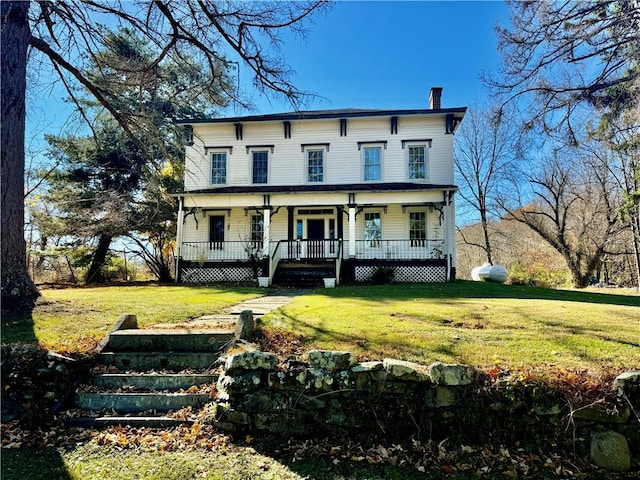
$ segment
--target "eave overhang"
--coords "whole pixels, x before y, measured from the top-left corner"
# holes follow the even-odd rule
[[[400,183],[378,183],[374,184],[368,183],[355,184],[315,185],[265,185],[231,186],[193,190],[171,194],[175,197],[217,195],[250,194],[285,194],[308,193],[338,193],[342,192],[346,193],[361,192],[397,192],[416,191],[437,190],[454,192],[458,190],[457,185],[443,184],[415,183],[402,182]]]
[[[467,109],[466,107],[456,107],[454,108],[428,109],[412,109],[390,110],[364,109],[346,109],[292,112],[260,115],[195,119],[188,119],[176,120],[175,123],[181,125],[258,122],[304,120],[335,119],[351,118],[374,117],[412,116],[417,115],[437,115],[442,116],[450,114],[462,119]]]

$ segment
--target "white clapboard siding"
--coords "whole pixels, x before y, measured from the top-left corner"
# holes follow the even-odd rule
[[[428,150],[428,183],[453,184],[453,135],[445,135],[442,117],[424,116],[400,117],[397,134],[391,135],[389,131],[389,117],[365,118],[350,118],[347,122],[347,135],[341,137],[339,133],[339,119],[296,121],[291,122],[291,138],[284,138],[282,122],[248,122],[243,124],[243,140],[236,140],[235,127],[231,124],[199,124],[194,126],[194,145],[187,148],[185,187],[187,191],[216,187],[211,185],[210,153],[214,151],[227,151],[227,186],[251,185],[252,149],[246,147],[258,146],[258,150],[269,150],[268,181],[269,185],[302,185],[306,183],[306,157],[301,145],[329,145],[325,155],[325,184],[363,183],[362,150],[358,150],[358,142],[386,141],[386,149],[383,149],[383,182],[398,182],[407,181],[407,149],[402,147],[402,141],[431,139],[431,146]]]

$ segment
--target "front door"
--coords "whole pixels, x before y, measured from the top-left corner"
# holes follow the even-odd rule
[[[325,219],[307,219],[307,229],[308,251],[308,256],[311,258],[324,258],[324,241]]]
[[[210,249],[222,250],[224,246],[225,236],[225,217],[220,215],[211,215],[209,218],[209,235]]]

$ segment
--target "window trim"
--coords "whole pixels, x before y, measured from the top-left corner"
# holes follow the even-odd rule
[[[361,149],[361,161],[360,159],[361,167],[361,177],[363,182],[371,183],[382,182],[384,179],[384,150],[386,146],[386,142],[360,142],[364,144]],[[379,178],[375,179],[366,179],[366,165],[365,161],[366,153],[368,149],[378,149],[380,153],[379,170]]]
[[[427,143],[425,140],[418,140],[414,141],[403,141],[403,147],[405,150],[405,163],[406,173],[405,177],[408,181],[417,182],[428,182],[430,177],[429,158],[429,150],[430,142]],[[424,167],[425,173],[424,178],[410,178],[411,171],[410,164],[410,153],[411,147],[424,147]]]
[[[215,186],[224,185],[228,185],[229,172],[228,169],[229,163],[228,161],[230,153],[229,149],[223,148],[213,148],[206,150],[209,157],[209,184]],[[213,166],[213,155],[225,154],[224,177],[225,182],[221,183],[214,183]]]
[[[208,229],[209,227],[208,238],[209,248],[212,250],[223,250],[226,240],[226,227],[228,218],[225,214],[221,215],[216,213],[208,215]],[[222,239],[214,239],[212,234],[213,232],[212,227],[213,229],[212,221],[213,223],[214,218],[222,218]]]
[[[326,178],[327,170],[326,172],[327,160],[327,152],[329,151],[328,144],[308,144],[301,147],[304,153],[304,184],[322,184],[326,183]],[[322,152],[322,174],[321,172],[322,179],[319,181],[310,181],[309,162],[309,152]]]
[[[381,211],[375,210],[374,211],[364,212],[362,234],[363,239],[365,248],[368,249],[380,248],[382,244],[383,236],[383,216]],[[377,215],[379,222],[379,238],[371,240],[367,239],[367,215]],[[373,241],[378,243],[376,245],[372,245]]]
[[[250,215],[250,242],[251,246],[258,245],[261,250],[264,242],[264,214],[260,212],[257,212]],[[260,229],[254,229],[255,224],[254,221],[259,218],[257,225],[261,227]]]
[[[410,243],[411,248],[427,248],[429,241],[429,217],[428,210],[422,209],[412,209],[407,212],[408,228],[408,236]],[[424,214],[424,238],[420,239],[415,239],[411,238],[412,229],[411,226],[411,218],[413,214]]]
[[[270,160],[270,154],[269,150],[264,146],[260,146],[246,150],[249,152],[249,159],[250,185],[266,185],[270,183],[270,170],[269,166]],[[266,153],[266,177],[265,182],[256,182],[254,172],[254,153]]]

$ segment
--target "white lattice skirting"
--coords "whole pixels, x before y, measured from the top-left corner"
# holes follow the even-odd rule
[[[183,268],[181,280],[183,283],[198,284],[220,283],[229,282],[250,282],[255,280],[253,276],[253,271],[251,267],[212,268]]]
[[[446,266],[394,266],[394,283],[434,283],[447,281]],[[355,271],[355,278],[356,282],[370,282],[374,274],[378,267],[374,266],[356,266]]]

